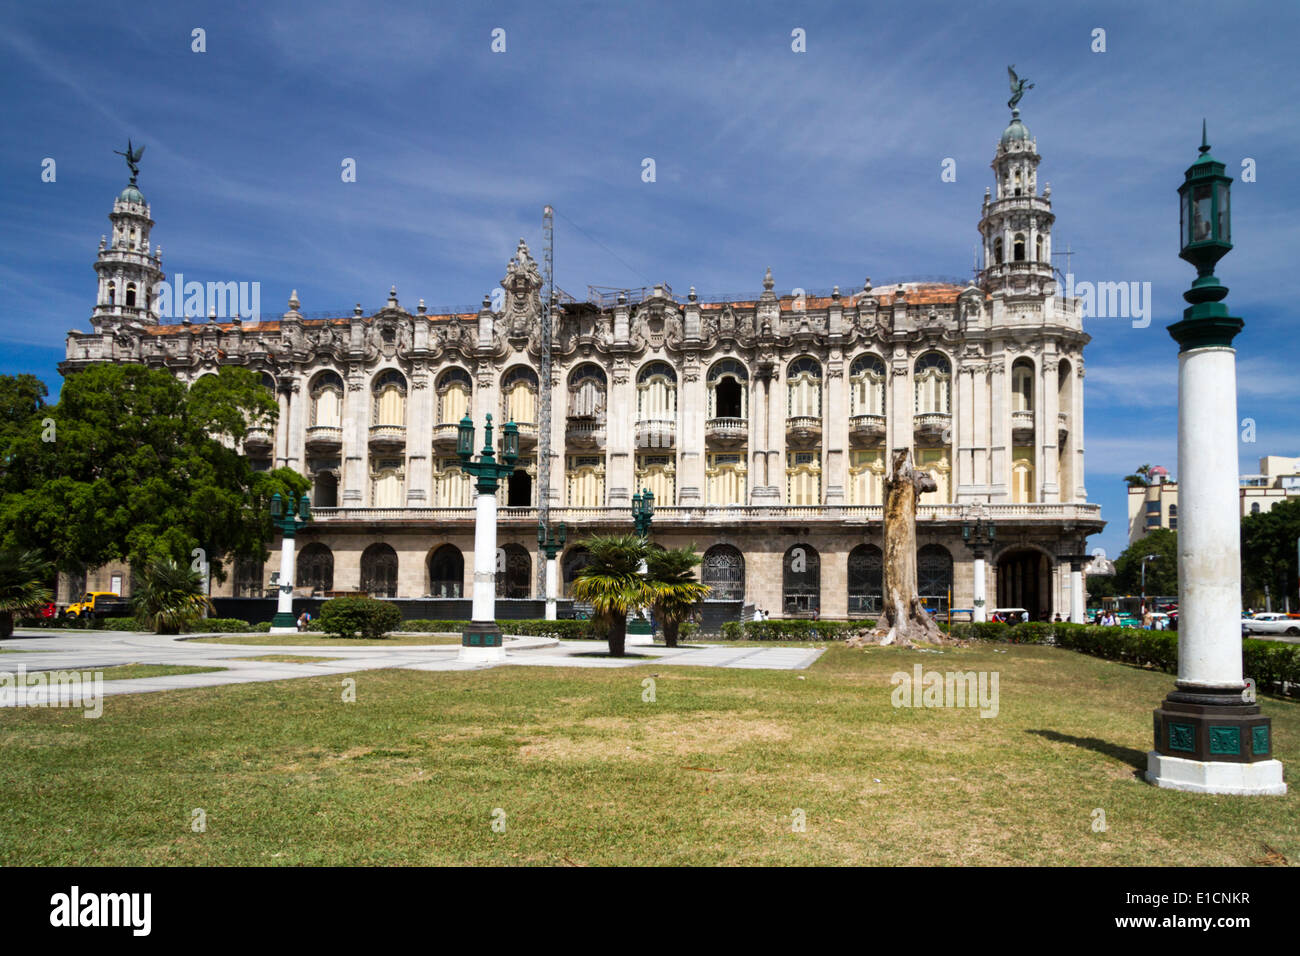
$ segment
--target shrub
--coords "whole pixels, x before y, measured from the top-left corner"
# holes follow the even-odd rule
[[[248,632],[251,628],[249,622],[235,618],[207,618],[193,623],[187,630],[192,633],[231,633]],[[269,622],[266,623],[269,631]]]
[[[572,620],[520,619],[516,620],[497,620],[496,624],[506,634],[525,636],[552,636],[565,639],[603,639],[604,635],[596,633],[593,622]],[[403,621],[395,630],[406,632],[429,633],[461,633],[470,622],[462,620],[410,619]]]
[[[337,638],[352,638],[360,634],[361,638],[376,639],[384,637],[388,632],[400,629],[402,622],[401,610],[391,603],[371,598],[358,597],[328,599],[322,606],[318,620],[322,631]]]
[[[845,640],[849,634],[863,628],[869,628],[875,624],[871,621],[817,621],[797,619],[774,619],[761,621],[728,622],[723,625],[721,634],[722,640],[791,641],[824,641]]]

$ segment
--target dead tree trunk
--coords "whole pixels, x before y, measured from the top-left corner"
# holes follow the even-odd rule
[[[916,513],[918,497],[922,492],[936,490],[937,486],[929,472],[913,470],[910,449],[895,451],[891,472],[885,482],[882,614],[872,632],[852,641],[856,645],[872,643],[910,645],[917,641],[944,643],[945,637],[925,609],[918,593],[917,576]]]

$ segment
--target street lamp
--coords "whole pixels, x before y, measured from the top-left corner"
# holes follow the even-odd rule
[[[632,494],[632,513],[635,532],[644,543],[648,544],[654,511],[654,494],[647,487],[639,494]],[[648,621],[639,612],[627,628],[627,645],[653,645],[653,633]],[[643,558],[637,572],[643,576],[648,573],[647,564]]]
[[[518,428],[512,420],[503,427],[502,462],[497,462],[492,443],[492,414],[486,414],[485,443],[477,462],[472,460],[475,440],[473,421],[467,412],[458,425],[457,451],[462,471],[477,478],[472,619],[462,634],[460,660],[493,661],[505,659],[501,633],[495,622],[495,570],[497,510],[496,495],[500,480],[512,474],[518,455]]]
[[[556,560],[566,541],[566,528],[563,522],[559,523],[558,528],[554,531],[549,529],[539,520],[537,534],[538,544],[546,562],[545,587],[545,620],[557,620],[557,575]]]
[[[297,527],[310,521],[310,498],[304,494],[298,500],[295,514],[295,500],[291,492],[285,501],[277,491],[270,500],[270,514],[273,525],[282,533],[280,578],[277,611],[271,622],[270,633],[280,634],[297,633],[296,621],[292,613],[293,590],[295,577],[295,538]]]
[[[1245,701],[1240,632],[1240,524],[1237,470],[1237,424],[1235,351],[1231,342],[1244,326],[1242,318],[1230,316],[1222,301],[1228,292],[1212,271],[1230,248],[1229,183],[1224,164],[1211,157],[1204,125],[1199,157],[1187,170],[1178,191],[1180,199],[1180,257],[1196,267],[1198,275],[1183,297],[1190,305],[1168,330],[1179,345],[1178,467],[1180,518],[1178,558],[1179,608],[1177,685],[1154,712],[1154,748],[1148,755],[1147,780],[1161,787],[1198,792],[1250,795],[1286,793],[1281,762],[1272,757],[1271,723],[1256,703]]]
[[[1141,593],[1139,613],[1144,615],[1147,609],[1146,604],[1145,581],[1147,563],[1158,559],[1158,555],[1151,554],[1142,558],[1140,567],[1141,573]]]
[[[977,622],[987,621],[985,571],[985,560],[986,548],[990,549],[995,541],[996,531],[994,523],[990,520],[986,520],[985,511],[982,505],[977,504],[966,512],[961,528],[963,543],[972,550],[974,558],[974,603],[973,620]]]

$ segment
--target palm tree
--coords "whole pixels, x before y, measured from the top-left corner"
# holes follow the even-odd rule
[[[15,616],[25,611],[32,611],[52,600],[52,592],[47,583],[53,575],[53,566],[34,551],[22,551],[11,547],[0,550],[0,639],[12,637]]]
[[[599,623],[606,628],[610,654],[616,657],[623,657],[626,637],[626,617],[629,611],[639,609],[652,603],[653,590],[638,570],[646,555],[646,543],[635,535],[595,536],[584,542],[591,561],[577,573],[573,583],[573,594],[576,599],[590,603]]]
[[[1144,464],[1136,469],[1136,472],[1125,477],[1128,488],[1137,488],[1150,486],[1152,483],[1151,468],[1153,467],[1149,464]]]
[[[669,549],[649,548],[646,560],[653,597],[651,605],[658,622],[662,625],[666,647],[676,647],[681,623],[686,620],[696,606],[710,592],[711,588],[695,579],[694,570],[701,562],[701,557],[692,547]]]
[[[204,611],[211,609],[211,603],[203,593],[202,573],[169,557],[152,559],[133,587],[132,605],[138,622],[160,634],[178,634],[203,617]]]

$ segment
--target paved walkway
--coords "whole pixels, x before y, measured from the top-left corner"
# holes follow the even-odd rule
[[[320,645],[246,645],[205,643],[200,639],[104,631],[43,632],[17,631],[14,638],[0,643],[0,648],[24,653],[0,653],[0,673],[17,671],[90,671],[130,663],[222,667],[227,669],[208,673],[103,681],[102,693],[106,696],[279,680],[392,668],[431,671],[477,670],[504,665],[497,663],[465,663],[458,660],[459,645],[401,645],[389,647],[350,647],[343,641],[323,639]],[[506,637],[506,666],[625,668],[648,664],[782,670],[806,669],[824,652],[822,648],[804,646],[764,648],[705,643],[672,649],[659,645],[628,646],[629,658],[609,658],[603,641],[561,641],[546,637]],[[328,656],[337,660],[287,663],[233,659],[269,655]]]

